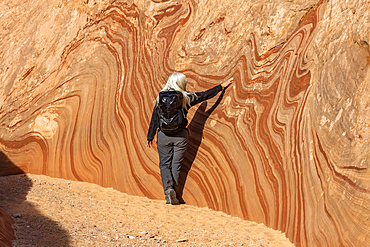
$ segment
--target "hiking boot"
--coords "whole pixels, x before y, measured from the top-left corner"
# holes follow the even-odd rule
[[[168,191],[167,189],[165,193],[166,195],[166,204],[177,205],[179,205],[179,202],[177,198],[176,197],[176,192],[172,189],[168,189]]]
[[[166,204],[171,204],[170,199],[169,201],[169,196],[167,195],[165,196],[166,202]]]

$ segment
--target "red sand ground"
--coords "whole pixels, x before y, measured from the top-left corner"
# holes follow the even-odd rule
[[[17,240],[13,241],[13,246],[135,246],[285,246],[293,246],[282,233],[271,229],[263,225],[229,216],[223,213],[187,205],[166,205],[164,200],[152,200],[145,198],[128,195],[109,188],[104,188],[94,184],[58,179],[40,175],[19,175],[0,177],[0,207],[13,216],[16,223],[13,226]]]

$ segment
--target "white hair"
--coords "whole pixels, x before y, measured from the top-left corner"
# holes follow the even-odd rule
[[[174,72],[174,73],[170,75],[166,84],[162,90],[160,91],[170,91],[172,90],[181,92],[184,95],[183,100],[182,107],[187,110],[187,106],[190,105],[190,102],[194,97],[197,98],[197,95],[193,92],[187,92],[186,90],[187,80],[185,75],[181,73],[177,72]],[[156,104],[158,104],[159,100],[159,95],[156,100]]]

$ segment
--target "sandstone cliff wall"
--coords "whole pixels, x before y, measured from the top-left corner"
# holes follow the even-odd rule
[[[0,246],[6,247],[7,246],[12,246],[11,243],[11,241],[15,239],[14,231],[12,227],[12,226],[14,223],[14,221],[9,214],[7,214],[4,210],[0,208]]]
[[[236,81],[223,95],[191,109],[188,116],[190,133],[188,154],[184,165],[190,169],[184,189],[184,198],[187,203],[219,210],[281,230],[298,246],[370,246],[369,145],[370,140],[369,87],[369,53],[370,5],[366,0],[338,1],[288,0],[284,1],[204,0],[66,1],[62,0],[14,1],[5,0],[0,3],[0,55],[2,63],[0,70],[0,147],[11,161],[25,172],[96,183],[132,194],[163,199],[156,148],[145,148],[146,134],[155,97],[173,71],[183,72],[188,78],[188,91],[205,90],[231,77]]]

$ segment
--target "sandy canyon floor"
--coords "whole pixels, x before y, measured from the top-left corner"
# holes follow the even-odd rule
[[[46,177],[48,176],[26,174],[0,177],[0,206],[10,214],[16,222],[13,226],[17,239],[13,242],[13,246],[293,246],[284,235],[261,224],[247,221],[205,208],[183,205],[176,206],[166,205],[164,200],[151,200],[146,198],[128,195],[110,188],[106,188],[93,184]]]

